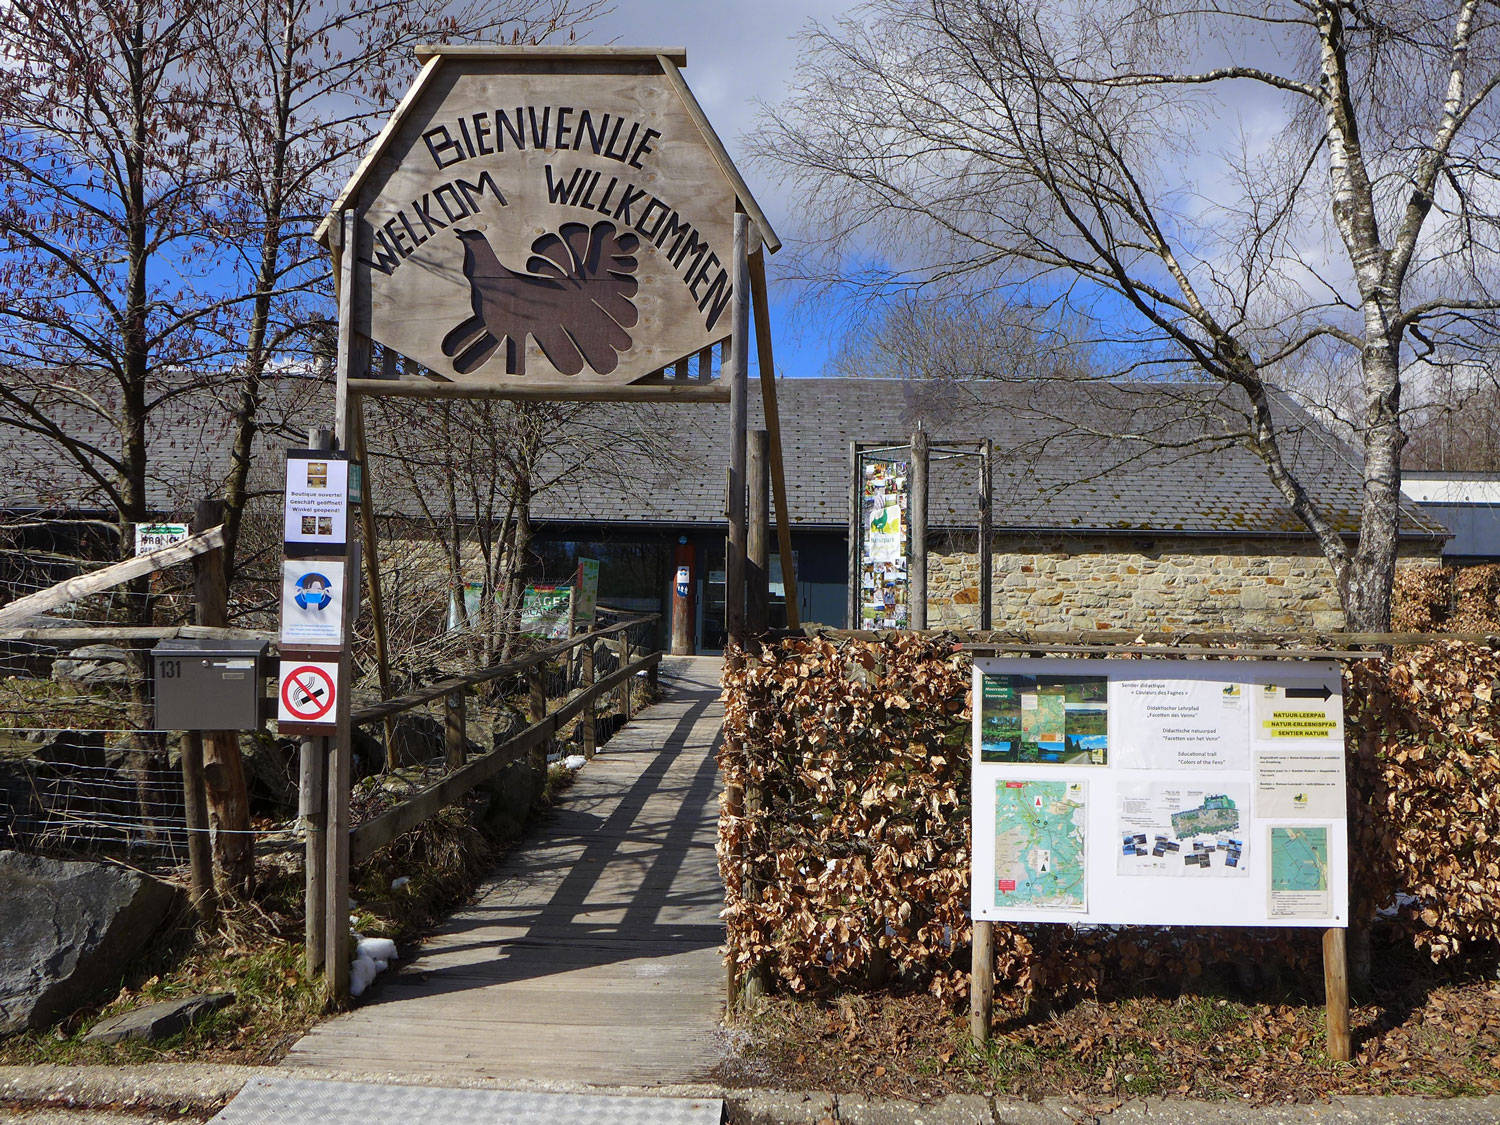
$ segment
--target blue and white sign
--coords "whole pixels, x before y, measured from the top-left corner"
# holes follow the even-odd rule
[[[346,561],[341,559],[289,559],[283,561],[280,645],[292,647],[341,647],[344,641]]]

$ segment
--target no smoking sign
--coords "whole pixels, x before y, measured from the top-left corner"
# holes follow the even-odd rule
[[[335,725],[338,684],[338,664],[334,662],[319,662],[282,659],[280,663],[278,702],[278,728],[287,730],[303,727],[331,728]]]

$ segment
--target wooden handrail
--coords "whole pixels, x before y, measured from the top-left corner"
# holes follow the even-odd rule
[[[658,650],[600,679],[539,720],[519,732],[509,740],[399,804],[350,830],[349,848],[351,864],[358,864],[379,849],[436,814],[500,771],[503,767],[554,735],[563,723],[580,713],[601,695],[659,662],[663,654]]]
[[[180,542],[112,564],[95,571],[66,580],[46,589],[14,600],[0,608],[0,626],[10,625],[34,617],[83,597],[98,593],[137,578],[187,562],[199,555],[224,548],[225,530],[221,525],[191,536]]]
[[[550,645],[501,664],[450,678],[425,688],[354,710],[351,715],[351,723],[360,725],[384,719],[436,700],[451,693],[524,671],[537,664],[560,655],[584,643],[611,636],[633,627],[658,621],[660,614],[650,614],[631,619]]]

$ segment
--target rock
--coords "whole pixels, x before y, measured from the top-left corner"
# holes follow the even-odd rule
[[[490,781],[479,787],[478,791],[488,796],[489,802],[482,817],[482,827],[491,838],[508,839],[521,835],[533,805],[541,790],[541,780],[524,760],[517,759],[509,763]]]
[[[0,903],[5,903],[6,918],[4,952],[0,959],[0,1036],[47,1026],[107,989],[117,988],[124,971],[179,904],[180,893],[173,887],[138,872],[111,865],[50,859],[0,850]]]
[[[227,992],[218,992],[160,1002],[127,1011],[100,1022],[84,1036],[86,1042],[111,1044],[129,1040],[160,1041],[184,1031],[201,1018],[232,1003],[235,994]]]
[[[387,768],[421,764],[434,758],[443,756],[445,748],[445,734],[443,726],[438,720],[428,715],[407,713],[401,716],[395,721]]]
[[[92,770],[103,770],[110,767],[102,733],[95,732],[85,733],[69,730],[57,731],[55,736],[37,750],[33,756],[36,760],[51,765]]]
[[[131,682],[136,677],[136,665],[131,653],[120,647],[109,645],[90,645],[74,649],[69,656],[53,660],[52,679],[93,685]]]
[[[247,732],[240,735],[241,758],[251,810],[277,816],[289,814],[296,811],[299,785],[298,743],[290,738],[277,738],[263,732]]]
[[[356,781],[379,773],[385,768],[386,750],[383,742],[363,727],[355,727],[353,733],[351,776]]]

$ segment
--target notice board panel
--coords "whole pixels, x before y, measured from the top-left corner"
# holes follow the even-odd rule
[[[1347,924],[1348,874],[1341,672],[1333,662],[975,658],[972,799],[972,911],[974,919],[1102,924],[1340,926]]]

